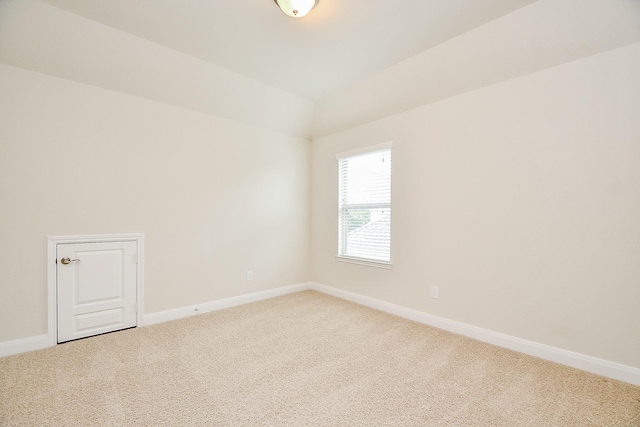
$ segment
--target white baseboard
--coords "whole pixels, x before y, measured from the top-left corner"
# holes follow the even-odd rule
[[[143,315],[143,322],[142,326],[146,326],[209,312],[272,298],[292,293],[310,289],[310,282],[296,284],[267,290],[204,303],[155,313],[147,314]]]
[[[311,289],[414,321],[516,351],[635,385],[640,385],[640,369],[519,338],[451,320],[347,291],[314,282],[305,282],[292,285],[199,304],[145,315],[141,326],[145,326],[268,299],[292,293]],[[0,357],[51,347],[49,336],[45,334],[6,342],[0,342]]]
[[[3,357],[26,352],[46,348],[50,346],[49,336],[46,334],[25,338],[10,341],[0,342],[0,357]]]
[[[414,321],[502,347],[568,366],[621,381],[640,386],[640,369],[547,345],[488,330],[404,307],[336,288],[317,283],[311,282],[308,288],[330,295]]]
[[[208,302],[187,307],[143,315],[142,322],[139,326],[145,326],[186,317],[249,303],[263,300],[296,292],[310,289],[310,283],[304,282],[305,283],[296,284],[238,296],[215,301]],[[11,341],[0,342],[0,357],[12,355],[45,348],[55,346],[55,342],[52,343],[48,334],[19,339]]]

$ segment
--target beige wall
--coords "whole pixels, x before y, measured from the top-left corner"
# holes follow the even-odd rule
[[[635,44],[454,97],[312,141],[312,280],[317,282],[502,333],[640,368],[640,169],[640,44]],[[335,153],[393,140],[392,271],[336,262],[337,234],[337,172]],[[437,301],[428,296],[431,285],[439,285],[440,297]]]
[[[46,236],[145,232],[146,253],[145,276],[145,312],[152,313],[309,280],[309,141],[304,139],[144,99],[0,64],[0,287],[0,342],[45,334],[47,318]],[[247,283],[244,272],[252,268],[255,280]]]

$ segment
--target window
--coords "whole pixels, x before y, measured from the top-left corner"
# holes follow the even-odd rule
[[[339,215],[338,260],[390,268],[391,214],[391,142],[337,155],[339,174]]]

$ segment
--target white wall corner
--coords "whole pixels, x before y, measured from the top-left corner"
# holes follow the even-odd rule
[[[431,326],[488,343],[564,365],[635,385],[640,385],[640,369],[551,346],[500,333],[455,321],[419,311],[340,289],[314,282],[310,282],[310,289],[359,304],[420,323]]]

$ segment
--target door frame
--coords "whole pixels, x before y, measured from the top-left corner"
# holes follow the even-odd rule
[[[48,281],[48,323],[47,334],[50,347],[57,345],[57,267],[56,261],[57,259],[57,244],[88,243],[123,242],[136,242],[137,258],[138,262],[136,268],[136,295],[137,303],[136,326],[143,326],[144,302],[144,233],[131,233],[129,234],[82,235],[66,236],[48,236],[47,241],[48,254],[47,257]]]

